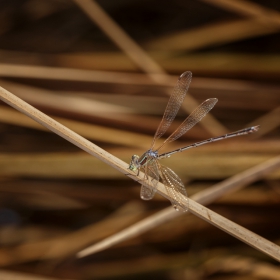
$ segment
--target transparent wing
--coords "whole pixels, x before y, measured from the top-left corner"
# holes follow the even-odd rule
[[[173,121],[184,99],[189,87],[191,81],[192,75],[193,74],[189,71],[185,71],[179,78],[171,96],[169,100],[162,119],[160,124],[157,129],[156,133],[155,133],[151,148],[152,149],[155,143],[156,139],[160,138],[166,131],[169,127]]]
[[[159,175],[158,168],[156,160],[152,160],[142,168],[142,170],[145,174],[146,178],[147,181],[153,185],[153,188],[151,188],[145,185],[142,185],[141,188],[140,195],[141,199],[145,200],[149,200],[153,198],[155,194],[157,189],[157,185],[159,180]]]
[[[183,183],[176,173],[169,168],[165,166],[161,166],[160,174],[163,182],[166,187],[166,190],[168,194],[171,198],[171,202],[174,207],[176,210],[180,210],[184,212],[188,210],[188,202],[187,193]]]
[[[146,200],[150,200],[154,197],[155,191],[156,193],[155,189],[151,189],[151,188],[144,185],[141,185],[140,195],[141,199]]]
[[[157,150],[163,146],[165,144],[173,141],[177,139],[187,132],[190,129],[204,117],[214,106],[217,102],[219,100],[215,98],[211,98],[206,100],[195,109],[184,121],[164,142]]]

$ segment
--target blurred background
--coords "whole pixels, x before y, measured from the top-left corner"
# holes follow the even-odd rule
[[[219,101],[209,115],[174,144],[166,147],[165,151],[253,125],[262,125],[258,133],[211,144],[176,155],[162,162],[177,173],[183,181],[190,196],[245,170],[278,155],[280,150],[279,132],[280,118],[280,4],[278,0],[256,1],[216,0],[175,1],[83,0],[0,0],[0,85],[94,143],[128,163],[132,154],[141,154],[148,149],[178,76],[186,70],[193,72],[193,79],[186,99],[169,133],[199,104],[207,98],[216,97]],[[151,201],[142,201],[139,196],[140,185],[41,126],[1,101],[0,112],[0,279],[236,279],[280,279],[280,269],[277,262],[193,215],[184,215],[155,227],[145,233],[100,252],[81,259],[75,258],[77,252],[169,206],[170,202],[158,195]],[[234,193],[228,194],[209,206],[212,210],[276,243],[280,243],[279,203],[280,199],[279,170]]]

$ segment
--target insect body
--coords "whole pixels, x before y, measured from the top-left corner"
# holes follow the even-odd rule
[[[176,140],[184,134],[203,118],[214,106],[219,101],[215,98],[211,98],[206,100],[195,109],[183,122],[160,146],[154,149],[157,138],[158,139],[165,133],[173,121],[184,99],[190,85],[192,74],[188,71],[182,74],[179,78],[172,94],[168,102],[162,119],[154,136],[151,147],[140,157],[133,154],[129,167],[130,170],[144,172],[145,178],[152,187],[148,187],[145,183],[141,187],[141,191],[140,195],[142,199],[147,200],[152,199],[157,189],[157,185],[160,180],[166,186],[166,191],[175,209],[178,210],[187,211],[188,207],[188,202],[187,193],[183,183],[176,173],[169,168],[160,164],[159,160],[170,156],[173,154],[208,143],[217,141],[232,137],[243,135],[257,131],[259,127],[255,126],[247,128],[234,132],[217,137],[212,138],[183,147],[163,154],[159,154],[159,150],[166,144]]]

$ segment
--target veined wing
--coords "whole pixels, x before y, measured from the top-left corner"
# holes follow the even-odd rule
[[[161,165],[160,170],[160,175],[165,186],[166,186],[166,190],[168,194],[171,198],[171,202],[174,207],[176,210],[180,210],[184,212],[188,210],[188,202],[187,193],[185,187],[183,183],[176,173],[169,168]]]
[[[162,119],[159,126],[158,127],[153,140],[151,148],[152,149],[155,143],[156,139],[160,138],[166,131],[169,127],[173,121],[184,99],[189,87],[191,81],[192,75],[193,74],[189,71],[185,71],[179,78],[171,96],[169,100]]]
[[[215,98],[211,98],[206,100],[195,109],[184,121],[164,142],[157,150],[158,150],[165,144],[173,141],[177,139],[187,132],[190,129],[202,119],[214,106],[217,102],[219,100]]]
[[[141,187],[140,195],[141,199],[145,200],[149,200],[153,198],[155,194],[157,189],[157,185],[159,180],[159,174],[157,162],[156,160],[151,160],[150,162],[145,165],[142,169],[145,174],[147,177],[148,182],[152,184],[153,186],[153,188],[143,185]]]

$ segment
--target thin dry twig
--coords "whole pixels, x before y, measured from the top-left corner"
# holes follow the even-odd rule
[[[232,12],[236,12],[240,14],[241,15],[245,15],[251,17],[255,17],[257,18],[266,25],[269,23],[278,26],[280,25],[280,13],[274,10],[252,2],[243,0],[242,1],[238,0],[201,0],[201,1],[223,8]]]
[[[145,72],[149,74],[153,80],[159,80],[164,79],[165,72],[160,65],[153,60],[139,45],[127,35],[118,24],[112,20],[112,19],[95,1],[89,0],[74,0],[79,7],[83,10],[85,14],[98,25],[103,32],[107,34],[110,39],[131,58],[132,61],[137,65]],[[159,76],[156,74],[162,74]]]
[[[257,180],[272,172],[280,167],[280,156],[278,156],[236,175],[217,184],[192,196],[191,199],[202,204],[207,205],[215,201],[224,195],[235,191]],[[178,213],[174,211],[173,207],[169,207],[152,215],[105,239],[81,251],[76,255],[79,257],[83,257],[101,251],[126,240],[132,238],[150,230],[178,216]]]
[[[46,79],[59,80],[70,81],[93,82],[100,82],[124,84],[135,84],[146,85],[155,84],[155,82],[150,80],[146,75],[134,73],[126,73],[92,70],[76,69],[72,68],[43,66],[27,65],[13,64],[9,64],[1,63],[0,72],[1,77],[16,77],[38,79]],[[169,85],[171,81],[163,80],[161,84],[164,85]],[[2,51],[1,54],[4,55],[8,55]]]
[[[72,255],[81,248],[92,242],[95,242],[113,233],[122,229],[145,216],[145,209],[142,203],[132,201],[122,206],[101,221],[95,223],[72,232],[60,236],[48,238],[43,238],[40,240],[31,242],[27,242],[8,248],[0,248],[0,266],[6,266],[29,262],[31,261],[46,260],[50,260],[66,258]]]
[[[37,178],[64,178],[73,179],[77,178],[114,179],[123,179],[123,175],[105,164],[99,163],[98,158],[93,158],[84,153],[48,152],[35,154],[30,152],[17,154],[11,153],[0,153],[0,176],[10,177],[19,176],[29,176]],[[184,181],[190,178],[198,180],[208,178],[208,179],[221,180],[239,173],[258,164],[262,163],[268,160],[272,157],[279,154],[279,152],[256,156],[248,154],[248,156],[237,155],[233,157],[233,153],[227,153],[227,151],[222,155],[215,155],[215,151],[210,154],[200,155],[202,151],[193,154],[189,153],[187,162],[182,154],[176,157],[169,159],[168,163],[180,176]],[[126,160],[130,159],[132,154],[135,154],[135,149],[124,149],[126,148],[112,149],[108,148],[108,152],[121,159]],[[268,179],[280,180],[280,170],[269,175]],[[215,157],[215,161],[213,163],[213,157]],[[223,164],[223,170],[220,169]]]
[[[207,273],[207,278],[216,273],[230,273],[234,272],[239,275],[238,279],[241,277],[242,273],[247,280],[248,278],[252,279],[262,279],[279,280],[280,276],[280,271],[278,266],[276,265],[267,264],[266,262],[256,261],[255,259],[238,255],[227,256],[226,254],[221,256],[217,257],[211,259],[205,263],[203,268]]]
[[[265,26],[259,19],[253,18],[248,19],[241,19],[225,22],[223,24],[219,23],[214,23],[206,26],[202,28],[195,28],[191,30],[187,30],[164,36],[160,38],[155,39],[146,44],[146,48],[152,49],[169,51],[171,53],[175,51],[189,51],[194,50],[205,47],[233,42],[248,38],[256,37],[261,35],[277,33],[279,29],[274,26]],[[206,35],[211,34],[211,37]]]
[[[252,135],[252,138],[257,139],[255,138],[259,138],[266,134],[267,134],[277,128],[280,124],[280,106],[279,106],[262,116],[256,119],[251,123],[250,122],[249,126],[253,123],[260,123],[258,124],[264,128],[256,135]]]
[[[58,280],[58,278],[52,278],[40,276],[34,276],[34,274],[25,273],[13,272],[12,272],[1,270],[0,273],[0,279],[5,280]],[[68,280],[70,280],[69,277]],[[66,278],[65,280],[67,280]]]
[[[8,104],[41,124],[60,136],[111,166],[134,180],[139,181],[151,188],[154,186],[149,185],[142,172],[137,176],[135,173],[128,169],[128,164],[115,157],[92,143],[64,126],[49,117],[22,100],[0,86],[0,99]],[[277,260],[280,261],[280,247],[273,243],[234,223],[191,199],[185,200],[189,205],[189,211],[199,217],[205,220],[228,233],[257,249]],[[158,183],[158,193],[169,199],[171,199],[166,192],[164,184]]]
[[[193,50],[211,45],[223,44],[240,40],[246,38],[256,37],[256,36],[278,32],[280,24],[280,13],[252,2],[241,0],[200,0],[203,2],[223,8],[231,12],[235,12],[243,16],[245,15],[247,18],[222,23],[208,25],[203,27],[195,28],[192,30],[183,31],[176,34],[168,35],[161,38],[157,38],[151,41],[147,45],[147,47],[156,49],[173,50]],[[206,35],[211,34],[211,37]]]
[[[136,73],[125,73],[110,71],[89,70],[66,67],[37,66],[33,65],[11,64],[1,63],[0,72],[0,77],[8,77],[40,79],[45,80],[77,81],[82,82],[95,82],[114,83],[119,84],[149,86],[149,85],[174,86],[178,76],[173,75],[169,75],[169,79],[162,80],[160,84],[148,78],[146,74]],[[257,82],[233,79],[227,79],[194,77],[191,84],[191,88],[198,89],[225,91],[231,90],[238,91],[271,90],[271,87]],[[94,52],[84,55],[78,55],[79,58],[86,56],[88,61],[91,57],[95,58]],[[0,55],[5,56],[15,56],[15,53],[0,51]],[[64,60],[70,61],[74,55],[63,55]],[[27,56],[31,54],[21,53],[22,56]],[[255,58],[252,57],[250,60],[251,63]],[[237,56],[232,59],[238,59]],[[279,88],[275,87],[275,91]]]

